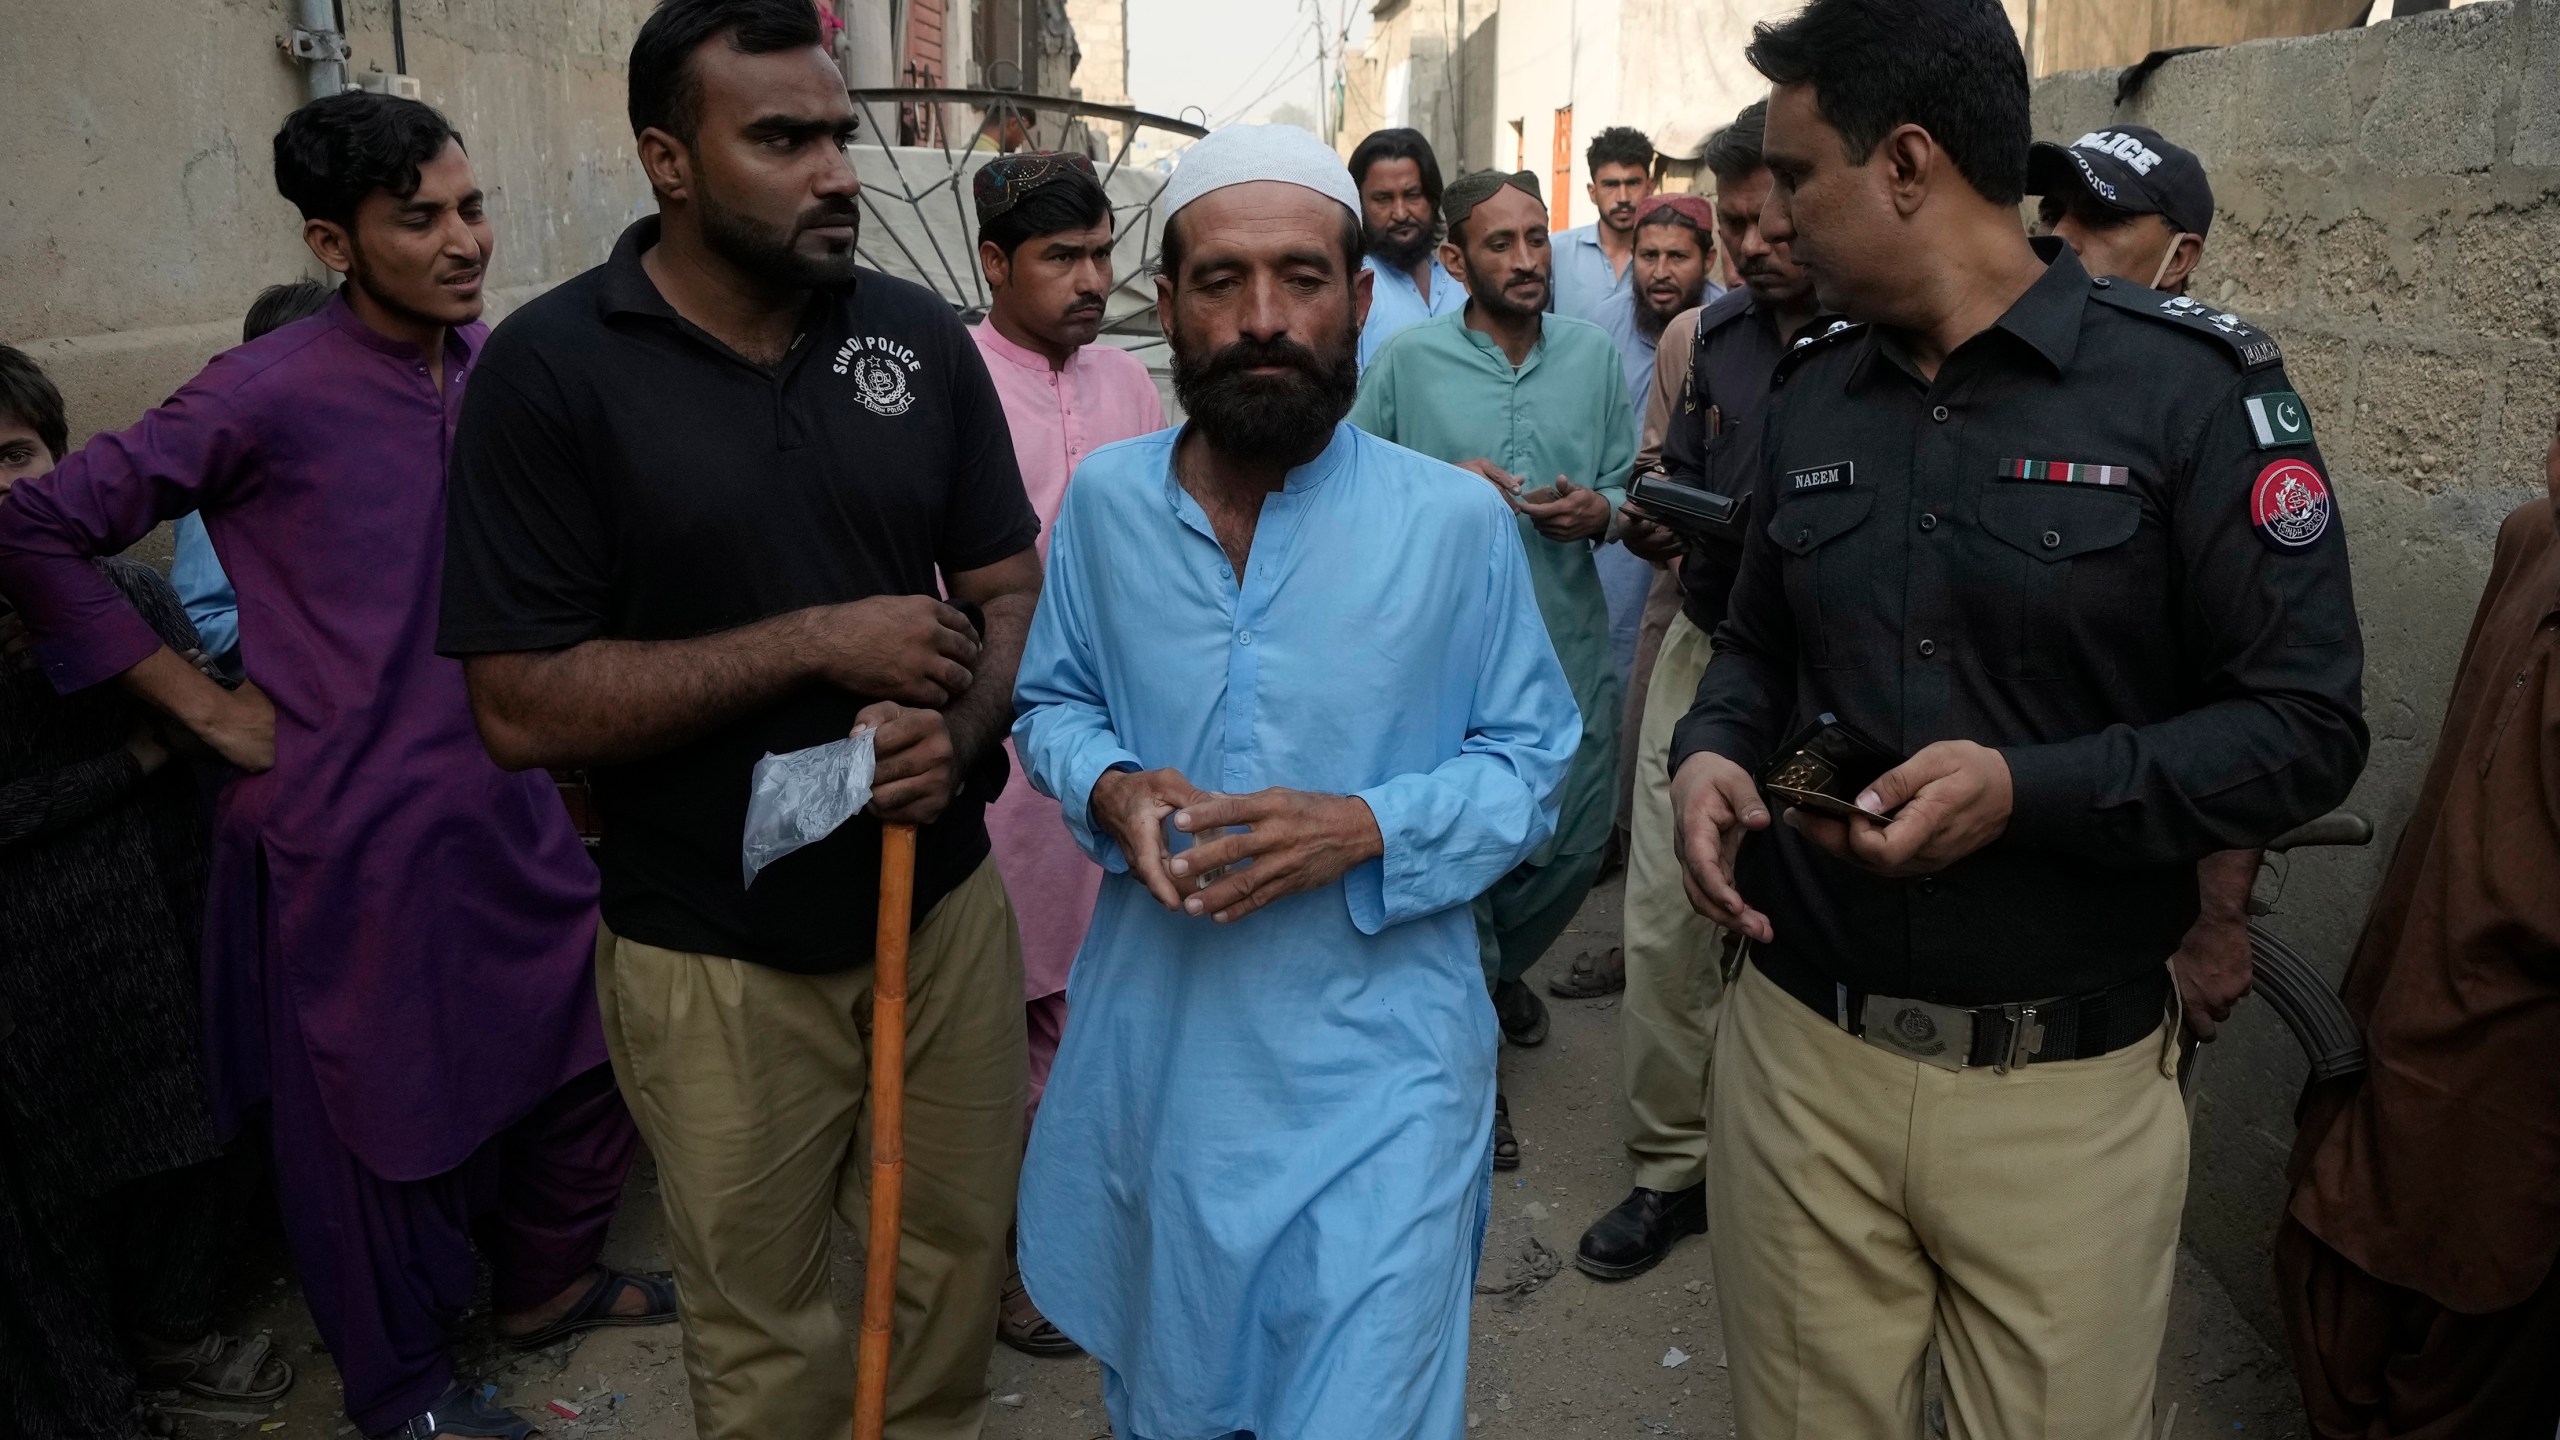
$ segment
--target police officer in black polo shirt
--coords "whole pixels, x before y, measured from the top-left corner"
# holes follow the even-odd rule
[[[2186,1173],[2168,957],[2196,912],[2196,860],[2263,841],[2341,801],[2362,765],[2361,647],[2334,493],[2274,344],[2243,321],[2031,249],[2017,214],[2030,135],[2024,61],[1998,0],[1817,0],[1756,34],[1750,58],[1774,82],[1764,151],[1777,184],[1761,225],[1811,271],[1823,305],[1864,323],[1799,344],[1780,363],[1764,431],[1756,526],[1673,765],[1685,874],[1700,910],[1750,941],[1726,999],[1710,1083],[1708,1199],[1738,1428],[1743,1435],[1911,1433],[1924,1348],[1937,1335],[1955,1434],[2147,1437]]]
[[[635,40],[629,67],[631,121],[660,212],[631,226],[604,264],[526,305],[490,338],[454,441],[441,650],[462,657],[482,735],[502,764],[590,767],[603,824],[599,998],[618,1079],[659,1167],[698,1431],[707,1437],[841,1435],[851,1424],[854,1348],[830,1295],[831,1214],[860,1224],[870,981],[882,820],[919,823],[911,950],[905,1224],[888,1402],[890,1436],[974,1434],[981,1418],[1021,1142],[1025,1056],[1020,945],[981,815],[1002,781],[1013,677],[1039,586],[1036,527],[993,382],[953,311],[928,290],[857,266],[858,182],[848,152],[857,118],[808,0],[662,0]],[[745,880],[740,846],[758,759],[841,739],[860,726],[874,733],[880,763],[869,811]]]

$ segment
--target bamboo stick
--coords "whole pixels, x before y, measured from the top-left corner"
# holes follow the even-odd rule
[[[884,1428],[900,1237],[904,1164],[904,1058],[906,1033],[907,963],[916,837],[911,825],[884,825],[878,901],[869,1104],[872,1122],[871,1167],[864,1297],[860,1324],[853,1434],[856,1440],[881,1440]]]

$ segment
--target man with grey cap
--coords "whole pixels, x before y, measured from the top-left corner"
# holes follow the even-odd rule
[[[1638,436],[1619,352],[1600,325],[1545,309],[1551,288],[1547,212],[1535,175],[1485,171],[1450,183],[1442,200],[1449,227],[1441,259],[1471,295],[1463,309],[1404,330],[1379,351],[1364,374],[1352,421],[1370,433],[1459,465],[1489,481],[1512,505],[1551,639],[1581,707],[1584,734],[1564,792],[1556,837],[1489,891],[1476,905],[1484,966],[1506,1039],[1523,1047],[1541,1043],[1549,1026],[1544,1004],[1521,977],[1561,935],[1596,878],[1613,829],[1622,688],[1610,645],[1608,608],[1593,550],[1622,504]],[[1496,1168],[1517,1166],[1520,1150],[1504,1105],[1496,1124]]]
[[[2183,298],[2202,254],[2215,206],[2206,173],[2196,156],[2145,126],[2123,126],[2087,133],[2067,146],[2043,140],[2030,147],[2028,193],[2040,197],[2037,232],[2070,247],[2089,274],[2128,281]],[[2253,984],[2247,907],[2262,855],[2253,849],[2215,853],[2198,863],[2199,914],[2171,958],[2187,1026],[2197,1040],[2209,1043]]]
[[[1495,1038],[1468,904],[1547,840],[1581,728],[1507,504],[1481,480],[1348,426],[1367,291],[1357,191],[1334,153],[1294,126],[1235,126],[1192,146],[1169,184],[1157,303],[1187,424],[1096,450],[1067,488],[1015,697],[1017,753],[1106,877],[1069,982],[1070,1023],[1034,1131],[1021,1185],[1020,1264],[1033,1300],[1100,1363],[1114,1434],[1142,1440],[1462,1436],[1469,1309],[1489,1203]]]
[[[2089,274],[2120,278],[2174,295],[2183,295],[2200,259],[2215,207],[2210,186],[2198,157],[2145,126],[2121,126],[2087,133],[2067,145],[2041,140],[2030,148],[2027,194],[2041,197],[2037,233],[2057,236],[2074,251]]]

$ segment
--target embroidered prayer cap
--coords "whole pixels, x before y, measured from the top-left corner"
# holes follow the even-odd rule
[[[1445,221],[1453,228],[1464,221],[1476,207],[1488,200],[1506,186],[1518,189],[1543,203],[1543,197],[1536,174],[1528,171],[1506,173],[1491,170],[1466,173],[1448,184],[1443,194],[1442,207]]]
[[[1715,221],[1712,205],[1705,197],[1696,194],[1677,193],[1655,195],[1644,202],[1639,213],[1638,226],[1661,222],[1661,212],[1669,211],[1701,232],[1710,236],[1714,233]]]
[[[1044,152],[1001,156],[987,161],[973,177],[973,192],[978,222],[981,227],[1019,205],[1028,196],[1075,173],[1089,180],[1097,179],[1091,160],[1079,153]]]
[[[1167,221],[1190,203],[1215,190],[1253,181],[1277,181],[1298,185],[1339,203],[1356,219],[1362,212],[1358,193],[1339,155],[1308,131],[1292,125],[1232,125],[1213,131],[1183,151],[1162,198]]]

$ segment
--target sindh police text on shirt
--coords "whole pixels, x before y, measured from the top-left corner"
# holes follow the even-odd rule
[[[2089,992],[2157,971],[2195,916],[2197,858],[2258,843],[2342,800],[2362,765],[2368,737],[2360,714],[2361,643],[2334,491],[2274,342],[2236,317],[2120,281],[2090,278],[2072,254],[2047,247],[2048,270],[1992,328],[1961,345],[1927,381],[1884,332],[1857,326],[1809,338],[1781,361],[1765,429],[1756,527],[1696,707],[1678,730],[1673,763],[1710,749],[1756,772],[1800,719],[1830,711],[1905,756],[1941,739],[1969,739],[2004,751],[2015,805],[2000,839],[1935,876],[1892,880],[1841,862],[1782,824],[1742,844],[1737,884],[1776,930],[1762,961],[1863,990],[1973,1006]]]

